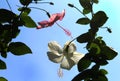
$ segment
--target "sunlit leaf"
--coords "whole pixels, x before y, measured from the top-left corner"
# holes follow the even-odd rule
[[[26,45],[24,43],[20,42],[13,42],[11,43],[10,43],[8,48],[10,52],[14,54],[15,55],[22,55],[30,53],[32,53],[31,49]]]
[[[22,7],[17,9],[20,11],[23,11],[21,12],[27,15],[30,13],[31,9],[30,8]]]
[[[0,81],[9,81],[3,77],[0,77]]]
[[[89,49],[88,50],[93,53],[98,54],[102,51],[101,50],[99,46],[100,45],[98,45],[95,43],[91,43]]]
[[[12,18],[13,20],[16,15],[12,12],[8,10],[4,9],[0,9],[0,22],[2,23],[7,22],[11,22]]]
[[[94,28],[98,28],[104,25],[108,18],[105,12],[101,11],[99,11],[95,14],[94,15],[90,23],[90,27],[94,29]]]
[[[90,20],[87,18],[82,18],[78,19],[76,23],[80,24],[85,25],[90,23]]]
[[[91,62],[90,58],[89,58],[86,56],[85,56],[78,62],[77,66],[78,64],[78,68],[79,72],[80,72],[84,70],[90,66]]]
[[[0,59],[0,69],[6,69],[6,63]]]
[[[29,28],[33,28],[37,27],[36,23],[33,21],[31,17],[24,14],[21,16],[21,18],[24,22],[24,25]]]
[[[83,14],[88,14],[92,11],[90,9],[83,9]]]

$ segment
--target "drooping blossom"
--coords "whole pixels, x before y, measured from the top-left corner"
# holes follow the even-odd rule
[[[60,20],[61,21],[65,15],[65,10],[64,10],[60,13],[58,13],[52,14],[48,20],[43,20],[45,21],[38,22],[39,26],[37,26],[37,29],[46,28],[44,27],[52,26],[56,21]]]
[[[70,43],[70,41],[65,43],[64,47],[63,48],[55,41],[51,41],[53,42],[49,42],[48,45],[49,51],[47,53],[49,60],[50,60],[55,63],[60,63],[60,68],[70,70],[74,65],[78,63],[79,60],[83,57],[84,57],[84,54],[76,52],[76,47],[74,43]]]
[[[60,20],[60,21],[64,18],[65,14],[65,10],[64,10],[60,13],[58,13],[52,14],[48,20],[45,20],[37,23],[39,24],[37,27],[37,29],[40,29],[45,28],[51,26],[55,23],[59,26],[57,27],[60,27],[69,37],[70,35],[72,39],[72,37],[71,32],[67,29],[66,29],[59,25],[56,21]]]

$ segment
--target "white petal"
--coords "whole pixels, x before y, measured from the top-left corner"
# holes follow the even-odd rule
[[[60,66],[61,68],[69,70],[76,64],[74,61],[68,58],[69,59],[64,58]]]
[[[67,42],[66,42],[63,49],[65,50],[63,51],[68,53],[68,54],[72,53],[76,51],[76,47],[74,43],[70,43],[70,41],[69,41]]]
[[[50,42],[48,43],[48,47],[51,52],[54,51],[52,52],[57,52],[61,54],[63,52],[62,47],[55,41]]]
[[[76,52],[74,52],[72,57],[70,58],[77,64],[80,59],[84,57],[84,54]]]
[[[55,63],[60,63],[63,59],[63,55],[61,55],[57,53],[51,52],[47,52],[47,53],[49,60],[50,60]]]

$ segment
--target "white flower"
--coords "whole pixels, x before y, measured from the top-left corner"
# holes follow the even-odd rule
[[[49,58],[49,60],[50,60],[55,63],[60,63],[60,67],[64,69],[70,70],[74,65],[78,63],[78,61],[85,55],[77,52],[76,51],[76,47],[74,43],[70,43],[70,41],[65,43],[64,47],[63,48],[55,41],[51,41],[53,42],[49,42],[48,44],[49,52],[48,50],[47,54]]]

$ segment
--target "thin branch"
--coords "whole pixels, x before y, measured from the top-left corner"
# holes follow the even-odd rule
[[[38,2],[36,3],[43,4],[47,4],[54,5],[54,3],[52,2]],[[35,3],[37,2],[33,2],[31,3]]]
[[[83,15],[87,18],[90,19],[84,14],[83,13],[83,12],[75,6],[73,7],[76,9]]]
[[[12,11],[12,9],[8,1],[9,0],[6,0],[6,1],[8,5],[10,10]]]
[[[45,12],[47,13],[49,12],[44,9],[35,7],[27,7],[30,8],[37,9]]]

